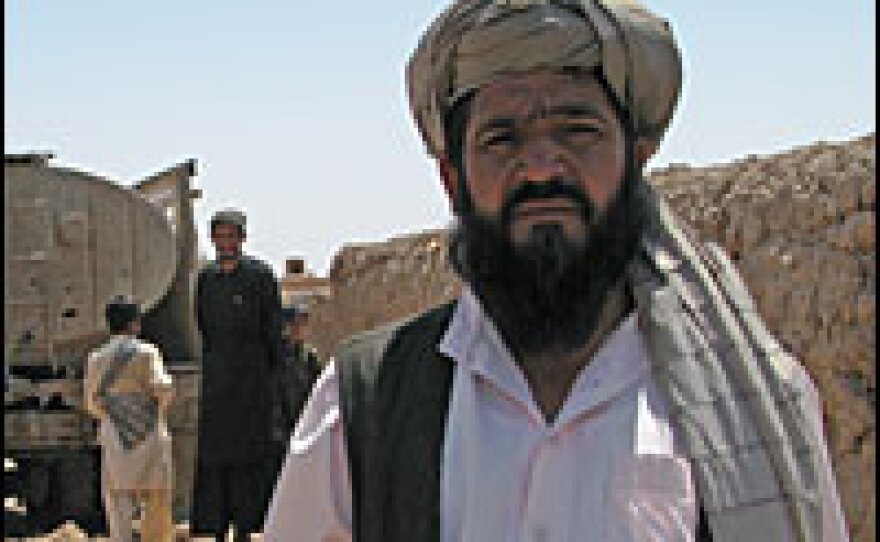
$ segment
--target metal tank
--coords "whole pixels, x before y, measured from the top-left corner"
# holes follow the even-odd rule
[[[91,173],[53,165],[51,154],[4,155],[4,332],[5,360],[4,457],[12,460],[16,471],[6,477],[26,511],[18,526],[28,534],[49,531],[63,521],[71,519],[92,532],[105,530],[100,495],[99,453],[96,443],[96,423],[82,410],[84,362],[89,351],[108,337],[103,315],[103,304],[115,294],[129,294],[144,307],[143,336],[160,347],[175,380],[177,394],[169,415],[175,455],[175,514],[180,520],[187,512],[194,458],[198,387],[197,338],[192,308],[197,249],[191,202],[200,194],[190,186],[197,169],[194,160],[183,161],[126,188]]]

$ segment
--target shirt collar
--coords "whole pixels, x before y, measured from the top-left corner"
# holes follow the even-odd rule
[[[481,378],[516,400],[536,409],[526,379],[493,323],[486,314],[478,298],[469,288],[464,286],[449,326],[438,347],[440,352],[454,360],[458,366],[476,378]],[[647,350],[637,326],[637,314],[633,312],[625,318],[607,338],[577,377],[554,425],[561,426],[584,413],[614,398],[640,378],[648,369]]]
[[[527,405],[532,402],[528,385],[522,372],[515,362],[512,354],[507,347],[492,320],[486,315],[479,300],[470,288],[463,287],[449,327],[439,346],[440,352],[454,360],[460,367],[476,377],[489,381],[504,392]]]

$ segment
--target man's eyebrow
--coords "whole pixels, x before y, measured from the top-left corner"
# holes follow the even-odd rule
[[[538,112],[533,113],[530,117],[539,116],[547,117],[551,116],[575,118],[586,118],[600,120],[606,120],[606,116],[597,108],[589,104],[575,103],[562,103],[541,108]],[[478,137],[488,132],[499,130],[507,130],[515,128],[517,124],[517,119],[513,117],[502,116],[488,118],[480,123],[475,133]]]
[[[582,118],[591,118],[603,120],[607,117],[601,113],[599,109],[589,104],[575,103],[568,104],[564,103],[546,107],[544,111],[545,115],[550,116],[558,116]]]
[[[502,130],[513,129],[516,125],[516,120],[512,117],[504,117],[500,116],[498,117],[492,117],[480,123],[476,131],[476,135],[479,136],[487,132],[491,132],[497,130]]]

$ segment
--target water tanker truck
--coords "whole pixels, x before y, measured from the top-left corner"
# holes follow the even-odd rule
[[[99,451],[96,440],[96,422],[83,411],[83,381],[85,360],[89,351],[108,337],[102,309],[107,300],[118,293],[134,297],[144,309],[143,337],[159,346],[175,381],[176,397],[169,414],[174,446],[175,489],[173,510],[178,521],[187,515],[192,481],[198,395],[198,340],[192,310],[195,272],[198,264],[196,231],[193,219],[193,202],[200,194],[191,184],[196,174],[196,161],[187,159],[127,187],[88,172],[55,165],[51,153],[4,155],[4,369],[5,373],[4,416],[5,495],[17,503],[16,516],[5,510],[7,535],[47,533],[64,521],[73,521],[90,532],[103,532],[105,527],[101,501]]]

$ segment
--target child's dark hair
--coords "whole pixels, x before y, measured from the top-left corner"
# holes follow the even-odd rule
[[[140,318],[140,311],[138,305],[124,296],[116,296],[105,305],[105,316],[108,328],[111,333],[121,333],[126,331],[132,323]]]

